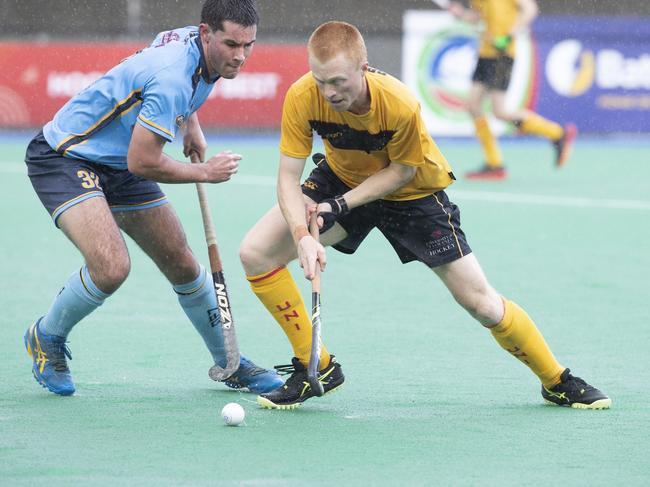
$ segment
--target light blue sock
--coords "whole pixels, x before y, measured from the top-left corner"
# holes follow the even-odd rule
[[[213,358],[215,363],[221,367],[225,367],[226,360],[223,342],[223,336],[220,324],[220,316],[213,285],[212,275],[201,265],[199,275],[193,282],[173,286],[173,290],[177,293],[179,302],[188,317],[203,339]]]
[[[40,331],[47,335],[54,335],[66,338],[76,324],[102,304],[110,295],[98,289],[90,276],[87,266],[85,265],[79,270],[72,274],[56,297],[47,313],[42,319],[39,326]]]

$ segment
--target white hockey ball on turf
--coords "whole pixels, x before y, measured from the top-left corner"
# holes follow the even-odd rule
[[[245,416],[245,412],[243,408],[240,404],[236,403],[227,403],[223,408],[221,412],[221,416],[226,425],[231,426],[237,426],[241,424],[244,420]]]

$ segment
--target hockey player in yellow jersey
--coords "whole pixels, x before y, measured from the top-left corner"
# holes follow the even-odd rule
[[[467,108],[474,121],[476,133],[484,153],[485,165],[477,170],[466,174],[467,179],[494,180],[506,179],[507,175],[497,141],[493,134],[483,109],[483,100],[489,96],[492,104],[492,111],[496,118],[514,124],[521,133],[544,137],[552,142],[555,152],[555,164],[558,168],[564,165],[568,159],[570,150],[577,133],[576,125],[568,124],[564,127],[529,110],[523,109],[512,111],[506,107],[505,96],[510,80],[516,53],[515,37],[518,33],[527,29],[537,15],[538,9],[535,0],[471,0],[471,8],[465,8],[461,3],[454,1],[450,2],[449,11],[456,17],[467,22],[484,24],[484,30],[481,36],[479,48],[479,58],[472,79],[472,85],[467,102]]]
[[[451,168],[428,133],[421,118],[419,102],[399,80],[368,66],[365,44],[357,28],[347,23],[334,21],[320,25],[313,33],[308,44],[310,71],[291,86],[286,95],[283,108],[278,183],[278,205],[271,209],[248,233],[241,244],[240,257],[253,291],[284,331],[293,348],[292,364],[275,367],[291,374],[283,387],[257,397],[261,406],[274,409],[293,409],[316,394],[308,382],[306,367],[309,361],[312,335],[310,318],[295,282],[285,265],[298,257],[306,278],[311,280],[326,264],[325,246],[330,245],[342,252],[352,255],[373,228],[379,228],[403,263],[418,261],[429,267],[441,279],[457,302],[491,333],[500,345],[532,370],[542,383],[542,395],[548,402],[579,408],[600,409],[609,407],[612,401],[602,392],[570,374],[568,369],[558,363],[535,324],[522,308],[498,294],[488,283],[460,227],[459,208],[449,200],[444,190],[454,179]],[[318,376],[326,394],[344,383],[342,367],[322,344]],[[311,154],[314,131],[323,139],[326,155],[315,154],[316,167],[301,186],[301,179],[306,159]],[[321,235],[320,242],[311,236],[306,226],[310,214],[316,213]]]

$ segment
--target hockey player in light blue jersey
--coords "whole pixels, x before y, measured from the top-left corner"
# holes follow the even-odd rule
[[[152,259],[170,282],[186,314],[202,337],[216,365],[223,368],[226,363],[223,336],[214,312],[217,307],[211,274],[198,263],[188,245],[180,222],[157,183],[220,183],[229,180],[237,171],[240,156],[228,150],[206,158],[207,145],[196,114],[219,78],[235,78],[251,52],[256,38],[258,15],[254,0],[205,0],[199,25],[160,33],[150,46],[124,60],[65,104],[28,146],[26,156],[29,177],[36,192],[56,224],[82,253],[85,263],[70,276],[46,313],[29,327],[25,335],[25,344],[32,361],[33,375],[40,384],[56,394],[71,395],[75,389],[66,360],[71,358],[66,339],[74,326],[103,303],[125,281],[130,269],[130,258],[121,232],[128,234]],[[223,382],[231,388],[246,388],[255,393],[270,391],[283,384],[277,373],[261,368],[242,356],[238,370]],[[195,151],[203,164],[187,164],[173,159],[162,151],[166,143],[172,141],[180,131],[183,135],[183,152],[186,157]]]

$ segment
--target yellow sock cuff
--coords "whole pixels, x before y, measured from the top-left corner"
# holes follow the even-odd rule
[[[504,299],[504,315],[502,321],[491,329],[492,334],[501,347],[525,364],[535,373],[546,387],[552,387],[560,382],[560,376],[565,368],[558,363],[546,342],[535,324],[525,311],[514,302]]]
[[[290,274],[287,268],[283,266],[266,273],[254,276],[246,276],[246,278],[249,282],[252,288],[254,288],[271,285],[281,280],[286,277],[287,274],[289,278],[291,278]]]

